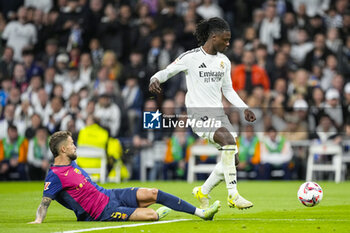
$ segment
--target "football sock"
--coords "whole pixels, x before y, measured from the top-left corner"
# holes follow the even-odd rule
[[[185,201],[171,194],[158,190],[158,194],[156,203],[158,203],[168,207],[174,210],[184,212],[191,214],[195,214],[196,208],[196,207]]]
[[[233,196],[236,192],[237,194],[237,178],[235,162],[235,154],[238,153],[237,145],[226,145],[221,148],[222,151],[221,156],[222,167],[227,189],[228,189],[228,195]]]
[[[204,218],[204,213],[203,209],[197,208],[196,209],[194,215],[198,216],[199,217]]]
[[[213,188],[217,186],[224,178],[223,172],[222,169],[222,163],[220,160],[216,165],[214,169],[203,185],[201,186],[201,190],[203,194],[209,194]]]

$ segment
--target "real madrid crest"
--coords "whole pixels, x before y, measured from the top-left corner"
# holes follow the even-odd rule
[[[224,67],[224,63],[225,62],[221,61],[220,66],[223,70],[225,66]]]

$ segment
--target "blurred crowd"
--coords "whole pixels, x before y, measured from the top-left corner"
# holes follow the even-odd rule
[[[240,148],[240,171],[255,172],[254,178],[270,179],[272,170],[276,168],[282,170],[284,179],[304,179],[306,151],[301,148],[292,148],[292,141],[314,140],[321,142],[330,141],[340,143],[350,135],[350,5],[349,0],[129,0],[0,0],[0,56],[0,179],[43,179],[53,157],[47,146],[49,135],[59,130],[70,130],[78,143],[102,147],[109,151],[116,149],[107,145],[111,139],[117,140],[118,153],[111,154],[110,167],[118,160],[122,160],[130,172],[124,178],[139,179],[140,155],[146,152],[148,179],[185,179],[189,150],[194,143],[205,143],[194,136],[190,130],[176,129],[164,131],[142,130],[142,112],[160,109],[163,114],[183,113],[186,84],[183,74],[178,74],[163,85],[163,93],[156,97],[148,92],[149,79],[157,71],[164,68],[185,51],[198,46],[194,33],[196,24],[201,20],[213,17],[221,17],[228,21],[231,27],[232,41],[226,53],[231,62],[233,87],[245,102],[254,109],[258,120],[252,125],[246,124],[239,110],[231,108],[227,100],[223,101],[231,122],[240,134],[238,141]],[[157,155],[150,150],[156,142],[163,142],[166,146],[165,154]],[[109,135],[104,142],[91,140],[105,134]],[[211,159],[205,156],[202,162]]]

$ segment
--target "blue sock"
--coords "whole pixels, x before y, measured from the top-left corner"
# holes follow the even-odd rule
[[[168,207],[174,210],[184,212],[191,214],[194,214],[196,209],[196,207],[185,201],[181,199],[180,198],[165,192],[158,190],[158,194],[156,203],[158,203]]]

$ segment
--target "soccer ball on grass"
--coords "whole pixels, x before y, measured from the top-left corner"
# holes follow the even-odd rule
[[[322,200],[323,196],[323,191],[322,189],[317,183],[313,182],[304,182],[300,187],[297,194],[298,198],[299,201],[304,205],[308,207],[312,207],[315,206]]]

